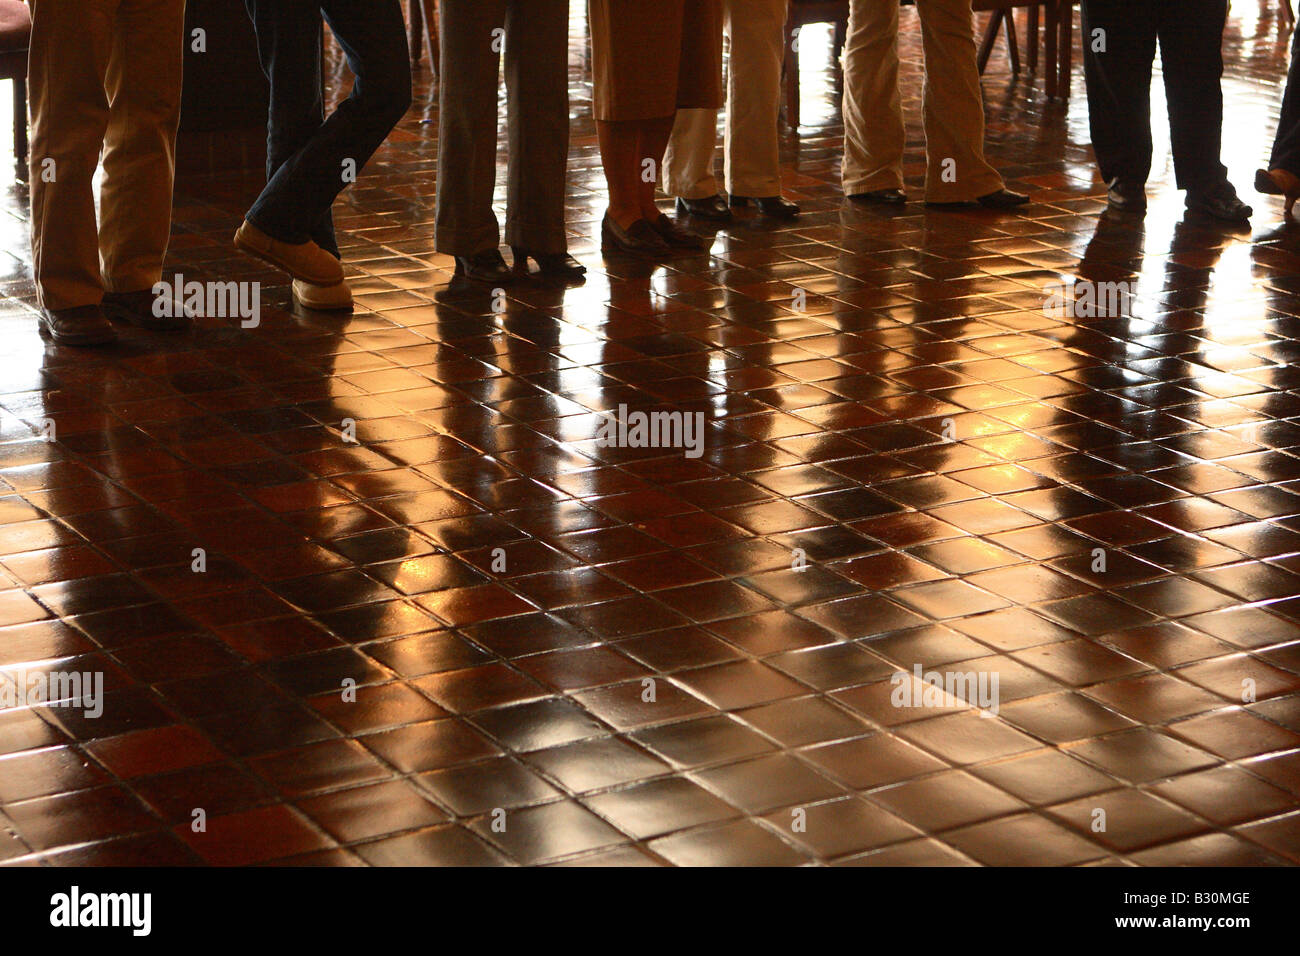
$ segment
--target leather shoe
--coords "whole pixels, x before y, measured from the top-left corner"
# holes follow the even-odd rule
[[[587,268],[572,256],[565,252],[555,253],[533,253],[516,246],[511,246],[516,274],[529,275],[529,259],[534,260],[538,266],[538,275],[542,277],[569,280],[579,279],[586,274]]]
[[[108,344],[116,341],[117,333],[98,304],[68,309],[42,309],[38,321],[40,334],[58,345],[77,346],[95,346]]]
[[[186,306],[167,291],[162,294],[173,298],[167,308],[159,309],[161,296],[156,296],[149,290],[126,293],[105,293],[102,308],[106,317],[152,331],[181,331],[189,328],[192,322]],[[170,314],[158,315],[159,311]]]
[[[1189,210],[1201,213],[1215,219],[1227,222],[1246,222],[1253,214],[1253,209],[1239,198],[1233,186],[1225,180],[1207,189],[1201,190],[1189,190],[1186,197],[1186,206]]]
[[[455,256],[455,278],[495,284],[504,284],[510,281],[514,274],[507,265],[499,250],[494,248],[468,256]]]
[[[676,212],[679,217],[688,217],[718,222],[731,222],[734,218],[725,198],[720,194],[700,199],[689,199],[678,197],[676,201]]]
[[[977,202],[983,207],[993,209],[1009,209],[1021,206],[1029,203],[1031,197],[1003,188],[993,192],[977,198]]]
[[[668,255],[671,251],[666,241],[645,219],[639,219],[626,229],[620,226],[613,218],[606,214],[602,223],[602,249],[638,256],[653,257]]]
[[[853,201],[879,205],[904,205],[907,201],[907,196],[901,189],[883,189],[851,194],[848,198]]]
[[[791,220],[799,216],[801,208],[795,203],[785,199],[781,195],[764,197],[750,197],[732,195],[730,199],[732,206],[743,207],[753,202],[761,215],[772,219]]]
[[[234,245],[242,251],[288,273],[292,278],[318,285],[330,286],[343,281],[344,275],[341,264],[337,258],[312,241],[301,243],[291,243],[275,239],[245,219],[235,234]]]
[[[1118,211],[1127,212],[1141,212],[1147,208],[1147,200],[1144,184],[1116,178],[1109,185],[1107,199],[1109,207]]]
[[[696,250],[704,250],[711,242],[703,236],[681,226],[666,215],[662,213],[650,224],[655,231],[671,247]]]

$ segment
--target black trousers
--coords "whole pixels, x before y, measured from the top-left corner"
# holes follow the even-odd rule
[[[1270,169],[1283,169],[1300,177],[1300,61],[1300,30],[1296,30],[1293,37],[1291,63],[1275,140],[1269,165]]]
[[[1228,0],[1082,0],[1085,71],[1093,144],[1103,178],[1108,182],[1120,178],[1140,184],[1148,180],[1152,159],[1150,88],[1157,44],[1161,53],[1177,185],[1181,189],[1196,190],[1210,187],[1227,177],[1220,159],[1223,115],[1221,45]]]

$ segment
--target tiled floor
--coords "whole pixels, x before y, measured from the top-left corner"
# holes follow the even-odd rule
[[[160,863],[1057,864],[1300,863],[1300,231],[1281,229],[1279,203],[1259,196],[1253,233],[1233,234],[1185,220],[1162,156],[1146,224],[1103,217],[1079,74],[1069,106],[1044,100],[1041,77],[1010,78],[1000,57],[985,80],[991,156],[1036,201],[1018,214],[863,209],[843,202],[837,183],[840,130],[824,31],[805,37],[804,129],[786,144],[788,192],[805,206],[803,219],[778,229],[747,221],[719,235],[710,253],[653,268],[602,258],[591,239],[604,205],[575,19],[570,233],[591,274],[582,288],[513,287],[499,315],[489,295],[446,294],[450,262],[431,251],[435,126],[424,72],[415,107],[338,212],[360,308],[349,319],[291,312],[282,280],[233,253],[229,241],[258,175],[181,182],[171,266],[189,278],[264,282],[261,327],[207,318],[190,337],[132,334],[118,349],[98,354],[43,347],[33,319],[24,189],[5,183],[0,389],[0,664],[11,673],[103,672],[103,716],[48,705],[0,711],[0,858],[11,864]],[[1236,5],[1229,38],[1227,162],[1245,188],[1274,127],[1288,45],[1264,0]],[[618,407],[705,413],[705,454],[598,446],[599,413]],[[999,678],[996,717],[951,697],[922,708],[893,707],[891,675],[915,667]],[[1132,317],[1070,319],[1044,313],[1045,285],[1074,278],[1138,282]],[[908,81],[909,115],[917,146],[916,82]]]

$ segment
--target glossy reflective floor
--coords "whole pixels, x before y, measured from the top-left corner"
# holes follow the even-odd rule
[[[447,293],[451,262],[431,251],[436,119],[427,71],[419,74],[416,106],[337,212],[359,307],[349,318],[291,311],[283,279],[234,254],[228,240],[260,182],[257,174],[182,181],[170,267],[189,279],[263,282],[262,325],[206,318],[190,337],[134,334],[99,354],[43,346],[33,318],[24,188],[5,183],[0,443],[0,664],[8,673],[103,672],[103,715],[43,704],[0,711],[0,860],[17,864],[1280,864],[1300,862],[1300,232],[1281,227],[1280,203],[1247,190],[1274,128],[1288,41],[1267,2],[1236,4],[1228,41],[1226,162],[1257,213],[1252,231],[1235,234],[1185,219],[1161,141],[1146,222],[1102,217],[1078,64],[1070,103],[1047,103],[1041,75],[1012,77],[1000,52],[985,79],[991,157],[1035,202],[1016,215],[907,209],[893,214],[845,204],[837,186],[841,128],[825,29],[804,38],[804,127],[786,142],[786,186],[806,215],[780,228],[747,220],[718,235],[710,253],[653,268],[602,257],[591,239],[604,208],[579,19],[573,23],[572,249],[592,270],[582,288],[511,287],[499,313],[490,294]],[[704,453],[601,446],[599,414],[617,409],[705,413]],[[1044,311],[1046,287],[1072,279],[1137,283],[1128,316],[1072,319]],[[892,674],[921,671],[998,679],[994,716],[981,716],[977,692],[897,708]],[[915,36],[906,39],[913,192],[922,174]]]

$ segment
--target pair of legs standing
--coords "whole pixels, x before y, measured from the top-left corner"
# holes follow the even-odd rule
[[[32,29],[28,76],[31,116],[31,221],[33,262],[43,333],[61,345],[98,345],[116,338],[109,316],[159,330],[185,327],[185,321],[152,316],[153,287],[160,280],[171,227],[176,134],[179,123],[185,0],[31,0]],[[97,225],[93,181],[102,154],[103,174]]]
[[[294,295],[305,305],[323,308],[344,308],[352,303],[343,275],[331,214],[332,201],[352,182],[405,113],[411,99],[411,80],[404,21],[399,0],[244,0],[257,34],[260,63],[270,83],[268,131],[268,184],[250,208],[235,240],[241,249],[288,272],[294,278]],[[327,21],[355,77],[352,92],[327,119],[324,115],[321,70],[323,23]]]

